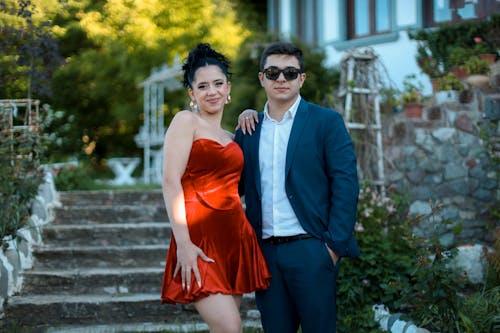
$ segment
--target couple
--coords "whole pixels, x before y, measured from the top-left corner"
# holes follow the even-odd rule
[[[183,66],[183,84],[187,89],[195,112],[181,111],[175,115],[165,136],[163,190],[166,207],[172,226],[173,236],[168,254],[161,295],[163,303],[192,303],[213,332],[241,332],[240,306],[243,294],[254,291],[264,330],[270,333],[296,333],[300,325],[303,333],[334,333],[336,322],[336,281],[341,258],[359,256],[359,250],[353,237],[358,193],[356,161],[352,142],[339,113],[305,101],[300,96],[300,89],[306,79],[302,51],[291,43],[277,41],[267,46],[261,57],[259,79],[269,98],[262,113],[247,110],[241,114],[235,137],[220,127],[224,105],[230,102],[229,62],[226,57],[212,49],[208,44],[199,44],[189,55]],[[246,214],[241,205],[238,189],[245,196]],[[251,129],[255,130],[252,135],[244,134]]]

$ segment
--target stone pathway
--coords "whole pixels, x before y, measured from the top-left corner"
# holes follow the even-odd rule
[[[43,229],[43,244],[35,249],[33,270],[23,272],[24,283],[20,293],[8,299],[5,306],[5,316],[2,320],[0,330],[28,332],[155,332],[163,331],[199,332],[207,329],[192,306],[161,305],[159,296],[164,265],[169,243],[170,230],[160,190],[136,191],[104,191],[60,192],[62,207],[56,209],[56,219]],[[252,295],[245,295],[242,307],[242,316],[246,327],[261,327]]]

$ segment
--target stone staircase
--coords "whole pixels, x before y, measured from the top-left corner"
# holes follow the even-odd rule
[[[9,298],[5,306],[5,316],[1,322],[0,331],[21,332],[197,332],[208,330],[192,306],[160,305],[160,291],[165,259],[169,244],[170,230],[160,190],[123,191],[60,192],[62,207],[56,209],[54,221],[43,228],[43,244],[35,249],[33,270],[23,272],[23,288],[19,294]],[[242,306],[242,317],[246,326],[259,327],[258,313],[255,309],[253,295],[245,295]]]

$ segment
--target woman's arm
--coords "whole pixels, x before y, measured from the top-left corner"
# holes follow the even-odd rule
[[[201,279],[197,263],[198,255],[204,260],[210,262],[214,261],[207,257],[200,248],[195,245],[191,241],[187,224],[183,190],[181,180],[186,168],[194,137],[196,120],[193,114],[188,111],[180,111],[173,119],[165,136],[164,147],[163,179],[162,184],[163,193],[166,209],[170,220],[177,245],[177,263],[174,272],[174,278],[180,270],[183,290],[190,290],[191,272],[193,272],[199,286],[201,286]]]

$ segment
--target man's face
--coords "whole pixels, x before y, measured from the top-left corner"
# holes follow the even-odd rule
[[[271,55],[267,57],[263,72],[259,72],[259,79],[266,92],[269,102],[276,102],[285,103],[294,101],[299,94],[301,88],[306,77],[306,73],[300,73],[300,69],[299,62],[296,57],[288,55]],[[280,70],[285,70],[285,72],[280,72],[277,78],[268,78],[268,76],[276,76],[276,73]],[[298,75],[293,79],[298,69]]]

